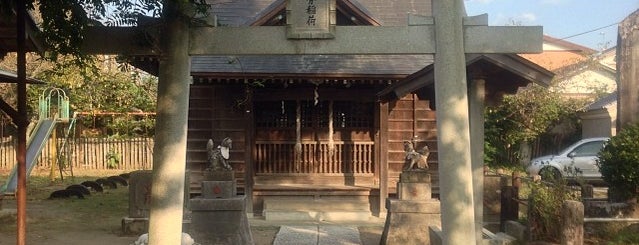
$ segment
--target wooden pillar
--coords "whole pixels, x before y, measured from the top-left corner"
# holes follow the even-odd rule
[[[253,100],[252,91],[248,91],[249,95],[249,98],[247,102],[248,108],[246,112],[246,116],[245,145],[245,167],[244,174],[245,172],[244,180],[245,178],[244,185],[244,193],[247,197],[246,199],[247,201],[246,212],[251,215],[253,214],[253,192],[254,180],[255,166],[254,161],[255,157],[254,148],[255,143],[254,140],[255,131],[254,124],[255,120],[254,119]]]
[[[16,245],[26,245],[26,208],[27,202],[26,173],[26,160],[27,130],[28,124],[27,115],[26,80],[26,19],[27,15],[26,4],[24,1],[18,1],[17,4],[16,22],[17,28],[17,92],[18,96],[17,109],[18,118],[14,118],[14,122],[16,123],[18,130],[17,134],[18,142],[16,153],[18,167],[17,176],[18,176],[17,183],[17,233],[16,238],[17,240]]]
[[[473,175],[473,197],[474,203],[476,239],[477,244],[481,244],[483,239],[482,228],[483,230],[483,200],[484,172],[484,122],[485,94],[485,80],[480,77],[475,77],[470,84],[469,99],[470,132],[472,169]]]
[[[154,245],[164,244],[168,245],[181,244],[186,163],[186,151],[190,71],[188,50],[189,30],[189,24],[183,16],[181,2],[165,0],[163,14],[164,26],[160,42],[161,54],[160,59],[157,104],[157,114],[153,166],[153,178],[149,230],[149,244]]]
[[[437,115],[439,177],[442,217],[443,244],[475,244],[475,230],[471,163],[470,152],[470,138],[468,101],[462,18],[464,9],[462,0],[433,0],[433,12],[435,24],[436,48],[434,71]]]
[[[57,131],[54,126],[54,128],[49,139],[53,139],[50,141],[49,148],[50,154],[48,155],[53,156],[53,157],[49,159],[50,161],[50,169],[49,178],[51,182],[55,181],[55,169],[57,164],[58,154],[62,154],[58,152],[57,151]],[[52,119],[55,120],[55,118]],[[46,143],[46,138],[45,141]]]
[[[378,170],[379,176],[379,216],[384,217],[387,212],[385,204],[387,199],[389,195],[388,190],[388,114],[389,106],[388,102],[380,102],[376,111],[378,124],[377,131],[378,129],[377,137],[377,141],[375,145],[380,147],[377,147],[377,155],[378,157],[376,165]]]

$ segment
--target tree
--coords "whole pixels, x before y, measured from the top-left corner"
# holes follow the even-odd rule
[[[114,57],[102,56],[97,56],[95,68],[80,67],[72,62],[66,62],[72,60],[67,56],[52,69],[39,74],[38,78],[48,82],[51,86],[64,89],[70,98],[71,110],[75,112],[114,112],[124,113],[141,112],[155,112],[157,91],[157,79],[147,74],[142,73],[136,70],[123,70],[118,67],[114,67]],[[138,135],[133,129],[137,127],[141,127],[140,133],[147,132],[152,132],[153,125],[148,125],[146,118],[141,116],[140,121],[133,117],[120,117],[114,118],[97,115],[81,117],[83,120],[78,120],[78,124],[85,128],[106,129],[107,135],[126,136]],[[37,105],[37,99],[45,87],[35,86],[31,90],[32,105]]]
[[[53,67],[53,63],[44,60],[35,55],[26,55],[26,66],[27,70],[26,73],[27,77],[36,78],[40,73]],[[15,91],[16,84],[0,83],[0,98],[1,98],[11,105],[15,106],[17,102],[17,94],[13,91]],[[7,71],[16,71],[17,69],[16,62],[17,64],[17,57],[16,53],[8,53],[2,58],[2,62],[0,62],[0,69]]]
[[[138,112],[155,112],[157,91],[157,79],[138,70],[116,65],[116,56],[94,56],[96,65],[88,67],[76,65],[71,56],[58,56],[58,62],[54,63],[43,59],[38,59],[33,55],[28,55],[28,76],[47,82],[47,85],[32,85],[27,88],[28,98],[28,109],[30,118],[37,118],[38,100],[44,90],[50,87],[62,88],[70,98],[70,104],[72,112],[119,112],[123,113]],[[105,128],[104,132],[110,132],[110,135],[138,135],[134,132],[148,133],[153,133],[153,120],[145,120],[149,117],[139,117],[140,121],[132,117],[126,117],[116,118],[91,116],[91,118],[84,117],[76,122],[85,128]],[[15,105],[15,84],[0,84],[5,89],[0,91],[0,96],[11,105]],[[0,69],[13,70],[15,65],[15,54],[9,54],[0,64]],[[132,130],[137,127],[143,130]]]
[[[615,136],[610,139],[599,154],[599,159],[597,163],[603,178],[609,185],[611,192],[616,195],[613,199],[626,200],[638,197],[639,181],[639,140],[639,123],[631,124],[625,127]]]
[[[186,137],[188,102],[189,59],[188,54],[188,37],[189,23],[197,11],[192,11],[194,6],[200,10],[206,6],[204,0],[163,0],[160,18],[162,27],[159,41],[160,69],[159,76],[154,165],[149,232],[150,244],[179,244],[181,239],[181,231],[186,150]],[[87,57],[80,52],[80,45],[83,35],[90,22],[84,10],[90,9],[89,15],[110,16],[127,20],[141,14],[138,10],[130,6],[144,6],[143,10],[159,13],[157,1],[149,0],[48,0],[38,2],[45,32],[45,41],[56,51],[50,52],[54,57],[58,54],[71,54],[77,57],[77,62],[84,62]],[[16,2],[6,0],[1,2],[0,8],[6,13],[12,10],[11,5]],[[118,7],[114,9],[115,14],[106,11],[105,3]],[[35,0],[19,1],[33,9]]]
[[[516,167],[514,160],[519,160],[521,166],[529,161],[530,142],[549,132],[552,128],[561,123],[565,123],[574,125],[578,124],[577,111],[585,105],[585,101],[564,98],[558,93],[535,84],[531,84],[514,95],[507,95],[499,105],[487,108],[485,129],[486,133],[486,161],[493,166],[503,166]]]

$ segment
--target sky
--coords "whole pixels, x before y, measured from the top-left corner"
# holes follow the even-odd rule
[[[467,15],[471,16],[487,13],[490,26],[516,25],[529,26],[543,26],[544,34],[556,38],[562,39],[597,50],[607,49],[616,46],[617,38],[618,23],[635,11],[639,10],[639,0],[464,0]]]

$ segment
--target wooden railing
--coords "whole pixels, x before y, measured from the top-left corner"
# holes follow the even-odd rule
[[[300,154],[296,156],[294,141],[256,141],[255,160],[256,174],[326,174],[374,174],[373,156],[374,154],[374,142],[370,141],[358,142],[335,142],[332,155],[330,151],[328,142],[302,142],[302,146]]]

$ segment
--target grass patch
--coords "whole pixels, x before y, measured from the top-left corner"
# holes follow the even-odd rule
[[[617,223],[607,223],[609,224],[604,224],[599,227],[597,227],[599,232],[591,237],[598,240],[596,244],[618,245],[635,244],[639,244],[639,224]]]
[[[76,175],[75,177],[65,176],[64,180],[58,179],[51,181],[47,175],[31,175],[27,181],[27,225],[30,230],[46,230],[63,232],[73,230],[96,230],[119,234],[121,229],[120,224],[122,218],[128,215],[128,187],[119,185],[117,189],[105,188],[103,193],[93,192],[82,200],[75,197],[64,199],[48,199],[50,193],[56,190],[64,189],[71,184],[79,184],[84,181],[91,180],[107,176],[119,174],[111,171],[102,174],[90,175]],[[13,232],[16,228],[15,215],[9,215],[1,218],[0,232]],[[3,208],[15,208],[15,198],[5,197]],[[8,174],[0,175],[0,183],[4,184]]]

